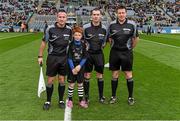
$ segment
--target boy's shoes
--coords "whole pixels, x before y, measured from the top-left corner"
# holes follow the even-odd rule
[[[90,100],[88,98],[84,98],[86,99],[84,100],[87,105],[89,105]]]
[[[73,102],[70,100],[68,100],[67,105],[69,108],[73,108]]]
[[[87,105],[86,101],[83,100],[79,102],[79,106],[83,108],[88,108],[88,103]]]

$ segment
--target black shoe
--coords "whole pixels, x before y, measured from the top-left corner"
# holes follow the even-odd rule
[[[100,98],[99,97],[99,101],[101,104],[105,104],[106,102],[105,101],[105,97],[104,96]]]
[[[128,104],[130,105],[134,105],[135,101],[134,98],[130,97],[128,99]]]
[[[65,109],[65,105],[64,101],[59,101],[59,106],[61,109]]]
[[[115,96],[114,98],[113,95],[110,99],[109,103],[112,104],[116,103],[117,100]]]
[[[51,102],[45,102],[43,106],[43,110],[49,110],[50,106],[51,106],[50,103]]]

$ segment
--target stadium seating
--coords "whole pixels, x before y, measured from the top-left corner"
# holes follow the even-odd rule
[[[16,2],[19,0],[14,0],[13,2],[9,2],[9,0],[1,0],[0,7],[0,30],[4,29],[9,31],[9,28],[13,26],[14,30],[19,31],[21,22],[28,23],[30,31],[43,31],[45,26],[44,22],[47,21],[48,25],[53,24],[56,20],[55,14],[59,9],[63,9],[67,11],[69,16],[68,24],[72,26],[75,24],[81,25],[86,23],[90,21],[90,12],[93,8],[98,7],[103,9],[103,22],[107,27],[111,21],[116,19],[116,15],[115,10],[116,6],[121,3],[117,0],[109,0],[109,3],[105,4],[96,3],[96,5],[92,2],[80,1],[82,2],[73,1],[69,2],[68,0],[65,2],[58,0],[45,1],[41,1],[35,0],[34,2],[27,0],[23,2]],[[137,22],[138,28],[141,30],[146,30],[148,24],[151,23],[151,25],[155,30],[159,27],[178,27],[180,24],[179,20],[180,16],[179,8],[178,2],[174,2],[173,0],[167,0],[164,2],[160,2],[156,4],[149,3],[145,0],[133,1],[129,0],[129,3],[126,3],[128,16],[129,19],[132,19]]]

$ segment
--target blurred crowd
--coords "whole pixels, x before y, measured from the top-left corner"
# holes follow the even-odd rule
[[[149,2],[145,1],[131,0],[127,3],[123,3],[118,0],[111,0],[107,3],[100,4],[102,3],[95,1],[96,2],[89,1],[89,3],[87,3],[83,1],[78,2],[78,5],[72,6],[66,1],[68,0],[61,0],[61,4],[58,5],[54,0],[54,2],[46,0],[41,3],[40,2],[39,0],[33,0],[35,1],[29,0],[0,0],[0,30],[2,26],[6,26],[10,28],[12,31],[14,26],[19,26],[21,29],[21,31],[28,30],[28,24],[29,20],[34,13],[38,15],[55,15],[56,12],[60,9],[64,9],[70,13],[81,16],[89,16],[90,14],[91,9],[96,6],[102,9],[103,9],[103,14],[104,16],[106,11],[110,16],[112,20],[116,19],[116,15],[115,11],[116,7],[120,4],[124,4],[127,6],[128,14],[129,19],[132,19],[137,22],[138,27],[142,28],[144,24],[145,25],[151,25],[159,27],[170,27],[174,25],[179,26],[180,26],[180,2],[160,2],[156,4],[153,4]]]
[[[16,0],[0,0],[0,25],[3,26],[7,26],[11,28],[11,27],[16,26],[22,26],[23,22],[25,24],[27,24],[27,20],[29,16],[30,17],[33,13],[37,11],[38,1],[32,2],[34,1],[26,0],[21,1],[23,2]]]
[[[145,1],[141,1],[135,0],[137,1],[133,1],[127,4],[126,4],[128,12],[129,14],[130,12],[131,16],[127,16],[131,19],[132,19],[137,22],[139,27],[142,27],[143,25],[147,25],[151,23],[153,23],[154,26],[162,26],[167,27],[175,25],[178,25],[179,21],[178,18],[180,18],[180,3],[178,6],[176,2],[161,2],[157,4],[153,4],[149,2]],[[116,6],[121,3],[115,2],[113,3],[108,4],[108,11],[110,15],[113,20],[116,18],[115,11]],[[168,14],[169,11],[169,13],[171,12],[173,14]]]

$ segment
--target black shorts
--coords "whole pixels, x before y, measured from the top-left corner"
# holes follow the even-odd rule
[[[132,71],[133,61],[133,52],[131,51],[120,51],[112,49],[111,49],[110,53],[109,62],[110,65],[109,69],[113,71],[120,70],[120,67],[122,71]]]
[[[77,83],[83,83],[84,79],[84,66],[83,66],[77,75],[73,75],[72,71],[69,67],[68,72],[67,81],[70,83],[75,83],[77,80]]]
[[[87,73],[88,72],[92,72],[93,68],[94,65],[94,70],[99,73],[103,74],[104,68],[104,54],[102,53],[97,54],[93,54],[89,53],[88,56],[87,60],[85,64],[85,72]]]
[[[58,74],[64,76],[65,76],[67,72],[67,57],[66,55],[62,56],[48,55],[46,63],[47,67],[46,71],[46,75],[52,77],[56,76]]]

